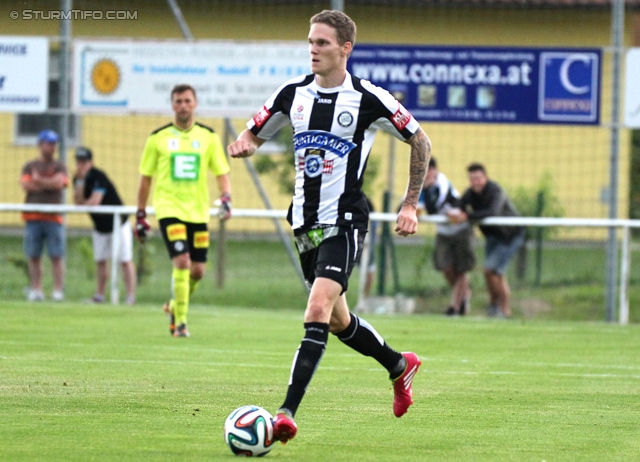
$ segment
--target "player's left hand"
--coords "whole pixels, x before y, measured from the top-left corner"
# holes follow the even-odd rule
[[[406,236],[411,235],[416,233],[418,226],[418,220],[415,206],[407,205],[403,205],[398,213],[397,224],[395,232],[401,236]]]
[[[229,193],[223,193],[219,201],[220,202],[219,209],[219,215],[221,220],[226,220],[230,218],[232,214],[232,208],[231,197]]]

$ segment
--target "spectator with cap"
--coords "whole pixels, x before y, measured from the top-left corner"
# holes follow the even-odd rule
[[[103,170],[93,167],[93,155],[90,149],[85,147],[78,147],[75,152],[76,170],[73,181],[74,189],[74,202],[79,205],[122,205],[123,203],[114,185]],[[109,270],[107,261],[111,255],[114,219],[114,214],[90,213],[94,228],[92,234],[93,252],[97,267],[97,286],[96,291],[91,300],[95,303],[101,303],[105,301],[105,293]],[[122,215],[119,228],[120,244],[118,251],[119,260],[122,266],[122,274],[127,294],[126,304],[135,304],[136,274],[133,259],[133,232],[126,215]]]
[[[30,284],[27,296],[28,301],[43,301],[45,298],[42,285],[42,266],[41,259],[45,242],[52,266],[53,286],[52,298],[55,302],[64,300],[64,262],[66,238],[63,222],[63,215],[59,213],[47,213],[36,211],[23,212],[22,217],[25,222],[24,251],[28,261],[28,268]],[[54,158],[59,137],[54,130],[43,130],[38,135],[37,140],[40,157],[27,163],[22,168],[20,183],[26,194],[25,203],[30,204],[61,204],[63,197],[63,189],[69,185],[69,180],[65,164]]]

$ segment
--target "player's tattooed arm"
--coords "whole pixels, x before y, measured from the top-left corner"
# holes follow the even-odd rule
[[[421,128],[406,142],[411,146],[409,181],[406,195],[402,205],[408,205],[417,208],[420,194],[423,185],[427,167],[431,153],[431,141]]]
[[[419,129],[407,142],[411,147],[409,182],[402,206],[398,214],[397,223],[395,230],[400,236],[407,236],[413,234],[417,231],[418,225],[417,210],[418,202],[431,152],[431,143],[429,139],[422,129]]]

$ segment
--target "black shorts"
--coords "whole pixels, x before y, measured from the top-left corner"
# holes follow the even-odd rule
[[[195,262],[204,263],[207,261],[209,242],[209,235],[207,223],[193,223],[183,222],[176,218],[161,218],[159,222],[160,227],[165,244],[169,254],[172,259],[177,256],[185,253],[189,253],[191,261]]]
[[[360,259],[367,230],[341,227],[336,235],[326,238],[315,248],[299,253],[301,267],[309,289],[317,277],[328,278],[342,285],[342,293],[346,292],[350,275],[355,265]]]

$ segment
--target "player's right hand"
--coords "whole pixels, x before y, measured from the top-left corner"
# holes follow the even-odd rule
[[[257,148],[257,146],[245,139],[240,138],[233,142],[228,146],[227,150],[229,154],[232,158],[241,158],[248,157],[254,154]]]
[[[148,232],[149,232],[151,228],[146,218],[146,210],[138,210],[136,214],[136,224],[134,230],[135,234],[137,238],[140,242],[144,242],[148,236]]]

